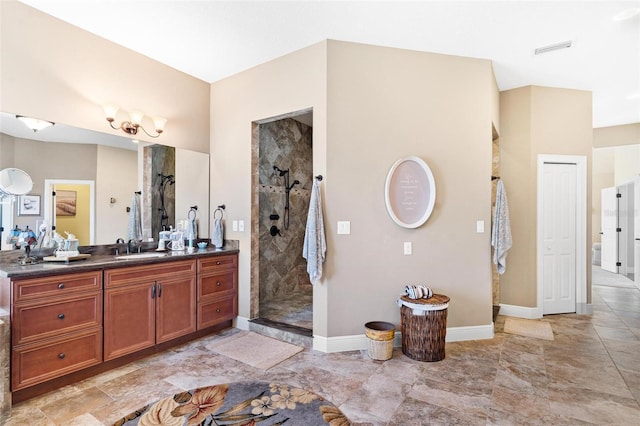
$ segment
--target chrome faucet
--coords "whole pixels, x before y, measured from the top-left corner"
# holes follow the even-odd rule
[[[124,238],[117,238],[116,243],[117,244],[123,244],[125,243],[123,239]],[[119,254],[119,247],[116,247],[115,250],[115,255],[118,256]]]
[[[134,247],[137,247],[137,252],[140,253],[141,251],[141,246],[137,240],[131,239],[127,242],[127,254],[131,254],[132,250],[130,250]]]

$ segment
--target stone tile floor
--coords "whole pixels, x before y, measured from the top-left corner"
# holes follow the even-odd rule
[[[543,320],[551,323],[556,340],[546,341],[502,333],[505,316],[498,316],[495,339],[489,340],[447,343],[445,360],[433,363],[418,362],[405,357],[397,347],[389,361],[374,361],[369,359],[366,351],[327,354],[307,349],[267,371],[257,369],[206,350],[206,344],[238,331],[234,329],[204,338],[16,405],[6,425],[79,425],[86,426],[107,424],[145,404],[180,391],[211,384],[245,380],[279,381],[309,389],[337,404],[356,425],[427,425],[432,424],[497,425],[546,424],[561,425],[640,425],[640,290],[634,287],[607,287],[593,285],[593,315],[546,315]]]
[[[261,300],[259,308],[260,317],[273,321],[309,329],[313,329],[313,312],[312,308],[313,294],[312,286],[309,285],[287,294],[279,296],[273,299]]]

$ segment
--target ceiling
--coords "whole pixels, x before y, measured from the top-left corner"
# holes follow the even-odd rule
[[[161,1],[121,0],[20,0],[26,4],[207,82],[214,82],[262,63],[326,39],[332,39],[486,59],[492,60],[499,89],[505,90],[528,85],[538,85],[593,91],[593,127],[640,123],[640,14],[621,20],[621,13],[640,7],[640,1],[416,1],[210,1],[165,0]],[[534,56],[534,48],[572,40],[572,47]]]

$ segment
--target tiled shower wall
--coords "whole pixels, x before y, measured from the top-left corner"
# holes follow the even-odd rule
[[[312,153],[312,128],[293,119],[287,118],[260,125],[259,136],[259,293],[260,301],[270,300],[283,294],[310,289],[309,277],[306,272],[306,260],[301,256],[313,176]],[[290,185],[296,180],[301,181],[290,192],[289,228],[285,230],[285,185],[284,178],[274,171],[273,166],[290,170],[289,177]],[[279,230],[281,235],[271,236],[270,228],[275,225]],[[272,214],[280,215],[278,220],[269,219]]]

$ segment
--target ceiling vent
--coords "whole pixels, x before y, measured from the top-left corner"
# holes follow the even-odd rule
[[[542,47],[537,48],[534,50],[534,54],[537,55],[547,53],[553,51],[562,49],[569,48],[572,46],[572,40],[562,42]]]

